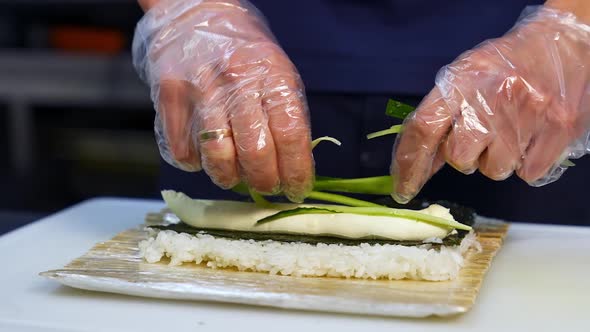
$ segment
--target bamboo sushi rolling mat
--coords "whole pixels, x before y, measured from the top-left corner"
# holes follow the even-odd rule
[[[482,247],[482,252],[471,251],[467,254],[466,262],[457,279],[450,281],[436,282],[404,280],[399,281],[296,277],[272,275],[223,269],[211,269],[202,265],[186,264],[179,266],[170,266],[165,263],[149,264],[140,257],[138,243],[149,236],[142,226],[121,232],[110,240],[97,244],[84,255],[74,260],[61,269],[46,271],[42,275],[74,288],[147,297],[186,300],[199,300],[245,304],[293,309],[385,316],[418,317],[454,315],[468,311],[474,304],[485,275],[508,230],[508,224],[479,217],[474,226]]]

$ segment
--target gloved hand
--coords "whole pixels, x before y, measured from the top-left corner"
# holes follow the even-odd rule
[[[506,179],[514,172],[530,185],[540,186],[557,180],[567,168],[561,164],[565,159],[582,157],[590,148],[589,140],[590,116],[590,26],[581,23],[573,14],[542,7],[536,11],[524,16],[513,29],[501,38],[487,41],[460,56],[452,63],[441,69],[436,78],[436,85],[404,123],[403,133],[395,140],[391,169],[394,180],[393,198],[400,203],[406,203],[419,192],[427,180],[446,163],[463,173],[470,174],[478,170],[487,177],[496,180]]]
[[[308,110],[303,85],[296,69],[274,38],[261,14],[246,1],[164,0],[148,11],[137,26],[133,43],[133,62],[140,76],[151,87],[151,96],[156,111],[155,132],[162,157],[171,164],[186,171],[198,171],[202,168],[219,187],[231,188],[241,180],[260,193],[275,193],[281,189],[292,201],[301,201],[312,186],[313,168]]]

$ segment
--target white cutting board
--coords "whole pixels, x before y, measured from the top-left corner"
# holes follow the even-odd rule
[[[4,262],[0,276],[0,331],[156,331],[160,332],[203,331],[285,331],[417,331],[452,331],[472,329],[479,331],[590,331],[590,228],[512,224],[504,246],[493,262],[475,306],[469,313],[452,318],[410,319],[382,318],[294,311],[228,304],[158,300],[90,292],[70,289],[38,276],[39,272],[60,267],[84,253],[97,242],[109,239],[118,232],[142,223],[147,212],[160,210],[163,206],[162,202],[118,199],[94,199],[86,202],[1,237],[0,246]]]

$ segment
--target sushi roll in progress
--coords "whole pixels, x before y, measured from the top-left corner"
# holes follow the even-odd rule
[[[151,228],[152,236],[139,244],[141,255],[147,262],[154,263],[169,259],[169,264],[174,265],[189,263],[203,264],[211,268],[225,268],[290,276],[313,277],[334,277],[395,280],[402,279],[441,281],[456,278],[470,249],[478,250],[479,244],[473,231],[459,231],[452,227],[424,222],[408,218],[385,216],[370,216],[350,213],[316,214],[299,214],[260,224],[260,220],[282,210],[300,207],[317,207],[330,209],[330,205],[274,204],[270,207],[260,207],[253,203],[229,201],[194,200],[181,193],[165,190],[162,194],[169,209],[181,220],[181,224],[165,227]],[[417,212],[457,222],[449,210],[440,205],[434,204]]]

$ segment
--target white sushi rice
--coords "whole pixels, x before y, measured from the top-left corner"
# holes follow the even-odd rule
[[[470,249],[482,250],[474,233],[470,232],[458,246],[436,248],[429,244],[417,246],[362,244],[356,246],[332,244],[313,244],[270,241],[239,240],[216,237],[206,234],[191,235],[167,230],[155,233],[148,240],[142,241],[139,245],[141,255],[148,263],[157,263],[167,256],[170,260],[170,265],[180,265],[184,263],[192,262],[212,268],[235,268],[241,271],[252,271],[283,275],[317,277],[337,277],[371,279],[388,279],[392,280],[405,279],[439,281],[456,279]]]

